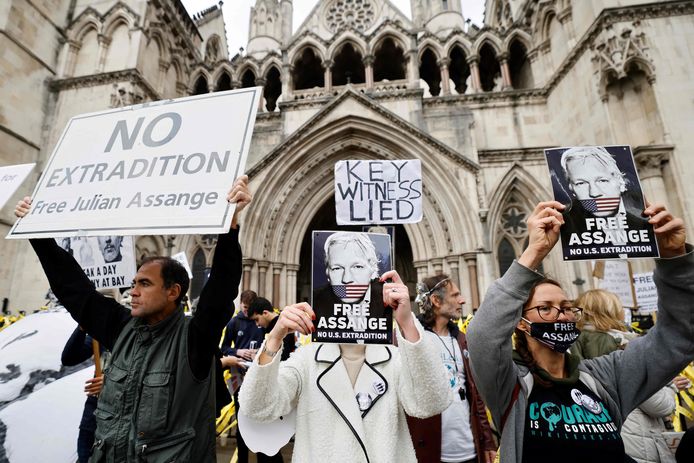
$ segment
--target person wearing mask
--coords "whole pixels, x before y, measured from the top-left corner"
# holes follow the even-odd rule
[[[555,200],[538,204],[528,219],[529,244],[521,256],[500,279],[492,284],[467,333],[473,377],[501,433],[500,462],[529,462],[538,463],[560,461],[564,463],[599,461],[619,462],[628,461],[620,433],[624,418],[677,374],[694,356],[694,306],[694,249],[685,243],[685,228],[682,220],[674,217],[663,205],[649,205],[642,213],[654,227],[661,256],[656,262],[654,277],[659,297],[659,323],[645,336],[631,342],[628,349],[592,359],[581,360],[566,352],[580,335],[577,325],[584,311],[569,299],[559,283],[546,278],[536,270],[558,241],[565,206]]]

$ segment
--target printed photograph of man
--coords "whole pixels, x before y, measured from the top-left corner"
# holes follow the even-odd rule
[[[568,206],[563,214],[565,222],[561,231],[565,260],[582,259],[604,259],[624,257],[649,257],[658,256],[652,227],[642,215],[645,205],[630,148],[626,146],[603,147],[599,146],[588,146],[547,150],[546,154],[552,177],[555,198]]]
[[[372,290],[372,284],[377,283],[379,275],[390,268],[390,239],[388,235],[371,234],[356,232],[314,232],[313,251],[313,295],[312,306],[318,317],[325,317],[341,315],[350,319],[367,317],[359,314],[359,309],[343,309],[342,305],[350,305],[354,307],[376,308],[379,313],[383,312],[382,295],[380,289],[376,291]],[[349,314],[344,310],[353,310]],[[361,331],[365,331],[362,324]]]
[[[122,258],[121,249],[122,236],[99,236],[97,238],[99,249],[104,259],[105,263],[121,262]]]

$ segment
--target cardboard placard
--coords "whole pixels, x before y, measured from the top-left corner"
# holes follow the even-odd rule
[[[391,307],[384,307],[382,291],[383,284],[378,281],[379,276],[392,268],[392,259],[389,235],[355,232],[313,231],[312,283],[312,307],[316,314],[314,325],[316,329],[312,336],[312,341],[341,343],[392,344],[393,319]]]

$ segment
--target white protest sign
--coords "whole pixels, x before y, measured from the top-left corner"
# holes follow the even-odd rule
[[[71,254],[80,265],[87,276],[98,289],[122,288],[130,285],[136,273],[136,264],[132,236],[100,236],[98,237],[61,237],[56,239],[57,244]]]
[[[70,120],[57,144],[32,197],[33,201],[30,213],[15,224],[7,238],[116,235],[220,233],[228,231],[234,209],[225,198],[235,178],[243,173],[248,152],[261,90],[257,87],[225,92],[212,93],[77,116]]]
[[[178,261],[186,270],[190,279],[194,278],[188,261],[185,252],[181,252],[171,256],[174,260]]]
[[[0,208],[2,208],[33,169],[35,167],[35,163],[28,164],[25,164],[0,167]]]
[[[651,313],[657,311],[658,297],[657,290],[653,278],[653,272],[633,274],[634,285],[639,313],[644,314]]]
[[[604,277],[600,281],[599,288],[616,294],[619,298],[623,306],[631,308],[635,307],[631,282],[631,274],[628,261],[624,260],[611,260],[604,262]]]
[[[420,160],[414,160],[370,161],[358,160],[338,161],[335,165],[335,186],[336,218],[338,225],[359,224],[381,224],[414,223],[422,220],[422,181]]]

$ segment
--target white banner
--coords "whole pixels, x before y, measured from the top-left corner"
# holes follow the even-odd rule
[[[658,297],[657,290],[653,278],[653,272],[633,274],[634,285],[639,313],[644,314],[651,313],[657,311]]]
[[[117,235],[222,233],[228,231],[234,209],[226,200],[226,195],[236,177],[243,173],[251,139],[261,88],[257,87],[225,92],[212,93],[77,116],[71,119],[60,138],[32,196],[33,201],[30,213],[15,224],[7,238]]]
[[[192,271],[191,269],[188,261],[185,252],[181,252],[171,256],[174,260],[178,261],[186,270],[190,279],[194,278],[193,277]]]
[[[87,276],[94,284],[97,289],[120,288],[130,286],[136,272],[136,263],[132,236],[100,236],[98,237],[64,237],[56,238],[57,244],[71,254],[80,265]]]
[[[414,223],[422,220],[422,181],[420,160],[374,161],[355,160],[339,161],[335,164],[335,186],[336,218],[338,225],[347,225]]]
[[[0,209],[2,208],[33,169],[35,167],[35,163],[25,164],[0,167]]]
[[[629,308],[635,308],[635,305],[632,290],[630,269],[628,261],[624,260],[612,260],[604,262],[604,278],[600,280],[599,288],[616,294],[620,299],[624,307]]]

